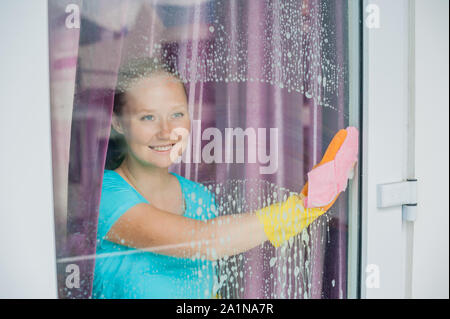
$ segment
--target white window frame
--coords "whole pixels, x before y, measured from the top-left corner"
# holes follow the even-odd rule
[[[414,173],[408,154],[411,150],[409,143],[408,125],[410,84],[410,43],[409,39],[410,9],[411,2],[407,0],[363,0],[363,7],[363,96],[362,125],[363,129],[362,140],[362,176],[361,259],[360,298],[405,298],[408,294],[407,284],[410,280],[411,265],[408,259],[408,237],[410,232],[408,223],[402,220],[402,206],[383,208],[377,208],[377,185],[382,184],[404,181]],[[365,20],[370,13],[366,12],[367,5],[375,5],[379,8],[380,28],[369,28]]]
[[[349,125],[359,128],[361,127],[361,55],[361,39],[362,39],[360,18],[362,13],[362,2],[359,0],[350,0],[348,4],[348,48],[349,59],[348,72],[349,76],[348,80],[349,86]],[[347,267],[347,299],[354,299],[359,298],[360,294],[360,274],[359,270],[360,266],[360,216],[359,212],[360,202],[360,186],[361,180],[360,173],[360,166],[355,172],[355,176],[349,184],[348,191],[349,195],[348,200],[348,218]]]

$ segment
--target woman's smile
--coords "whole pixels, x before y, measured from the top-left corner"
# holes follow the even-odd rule
[[[149,148],[158,153],[165,153],[170,152],[170,151],[176,143],[169,143],[171,144],[167,144],[156,146],[149,146]]]

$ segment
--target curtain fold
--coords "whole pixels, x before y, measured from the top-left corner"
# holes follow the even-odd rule
[[[53,150],[54,176],[60,176],[55,186],[55,196],[61,204],[56,211],[59,297],[64,298],[87,298],[91,296],[96,244],[96,232],[102,180],[110,131],[114,89],[119,66],[136,57],[153,56],[175,66],[186,83],[192,127],[190,145],[181,162],[172,165],[169,170],[222,192],[216,193],[217,202],[226,208],[220,213],[243,212],[250,207],[257,208],[292,191],[299,192],[304,185],[307,172],[319,161],[334,133],[348,124],[347,90],[345,81],[347,69],[346,1],[282,0],[198,0],[182,6],[169,1],[103,0],[70,2],[79,5],[81,12],[81,27],[77,30],[64,28],[66,2],[49,0],[51,57],[61,51],[60,42],[71,43],[72,60],[76,56],[76,63],[70,65],[73,74],[66,81],[58,78],[58,63],[51,63],[52,99],[52,138],[57,140]],[[322,217],[285,248],[274,249],[269,242],[219,264],[225,279],[221,291],[224,298],[346,298],[346,252],[347,216],[346,199],[342,196],[327,215]],[[227,143],[227,128],[255,133],[255,144],[248,138],[242,147],[233,145],[233,153],[244,153],[245,162],[239,163],[236,156],[231,163],[226,163]],[[202,152],[210,142],[204,134],[208,128],[216,128],[222,137],[220,162],[207,163]],[[66,266],[73,263],[80,267],[81,289],[69,289],[66,284]],[[73,87],[73,94],[61,91],[63,80]],[[68,105],[63,111],[55,107],[59,97]],[[258,154],[271,155],[269,162],[264,163]],[[256,154],[256,161],[251,163],[251,154]],[[270,164],[277,166],[270,172]],[[68,189],[62,195],[60,189]]]

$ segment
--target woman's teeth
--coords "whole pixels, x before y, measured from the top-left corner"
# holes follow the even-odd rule
[[[169,145],[167,146],[159,146],[151,147],[150,145],[150,148],[154,149],[152,150],[161,151],[167,151],[171,149],[173,145]]]

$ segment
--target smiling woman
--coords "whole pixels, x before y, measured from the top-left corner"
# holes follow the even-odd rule
[[[189,132],[190,124],[186,93],[183,85],[175,73],[150,57],[131,61],[120,70],[114,104],[111,134],[115,141],[109,145],[108,154],[102,189],[99,218],[97,254],[95,269],[93,293],[93,298],[210,298],[213,294],[214,268],[211,261],[171,257],[168,253],[183,256],[183,245],[172,245],[168,238],[173,237],[170,228],[182,235],[182,230],[191,227],[185,222],[197,219],[205,220],[212,217],[209,210],[197,215],[195,204],[186,194],[196,194],[196,199],[214,207],[213,197],[201,186],[167,170],[172,163],[170,153],[175,146],[185,142],[176,132],[180,129]],[[163,238],[161,231],[170,235]],[[173,246],[179,249],[174,251]]]

